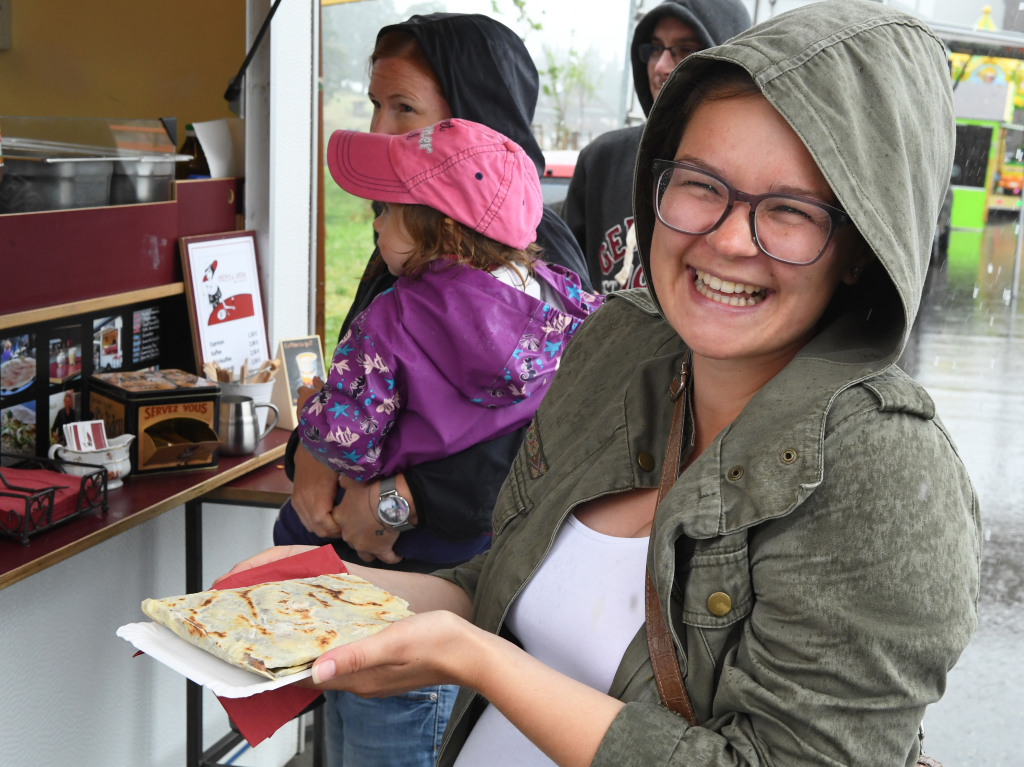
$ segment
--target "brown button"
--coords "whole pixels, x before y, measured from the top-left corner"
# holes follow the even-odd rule
[[[710,612],[717,617],[722,617],[729,613],[732,607],[731,598],[725,592],[716,592],[708,598],[707,605]]]
[[[736,481],[742,478],[744,472],[743,467],[738,465],[733,467],[728,471],[727,476],[730,481]]]
[[[655,460],[652,454],[646,451],[643,451],[638,454],[638,463],[641,469],[647,472],[653,471],[655,467]]]

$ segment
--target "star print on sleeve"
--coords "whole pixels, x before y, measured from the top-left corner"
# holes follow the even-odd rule
[[[301,436],[302,443],[313,455],[336,471],[340,470],[354,479],[369,480],[380,472],[386,457],[385,439],[401,412],[404,398],[399,396],[401,373],[398,363],[376,339],[372,329],[363,326],[361,316],[338,345],[329,370],[328,380],[318,397],[309,399],[300,416],[311,423]]]

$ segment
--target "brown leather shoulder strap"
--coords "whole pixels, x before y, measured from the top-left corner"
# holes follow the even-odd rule
[[[670,631],[665,621],[652,577],[649,570],[646,574],[645,593],[646,629],[649,652],[656,682],[663,705],[686,720],[692,726],[698,725],[685,687]],[[673,380],[671,393],[675,402],[672,422],[669,434],[657,502],[658,507],[675,482],[678,476],[686,407],[686,392],[689,363],[688,357],[677,379]]]

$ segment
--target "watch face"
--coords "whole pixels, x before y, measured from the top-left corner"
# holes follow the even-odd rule
[[[406,523],[409,517],[409,506],[406,500],[399,496],[390,496],[381,499],[378,506],[378,512],[380,519],[391,526],[395,526]]]

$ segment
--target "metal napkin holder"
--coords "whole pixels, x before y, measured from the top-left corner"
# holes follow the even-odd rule
[[[30,537],[99,508],[104,512],[108,511],[107,469],[98,465],[73,463],[54,459],[5,454],[0,451],[0,497],[21,499],[25,503],[23,516],[12,510],[4,512],[0,509],[0,536],[13,538],[26,547]],[[4,468],[31,469],[47,469],[72,476],[63,467],[71,465],[80,469],[86,467],[95,470],[79,477],[81,481],[75,511],[55,521],[53,515],[56,492],[60,489],[57,485],[36,490],[18,487],[4,476]],[[16,464],[9,467],[3,467],[5,458],[18,460]]]

